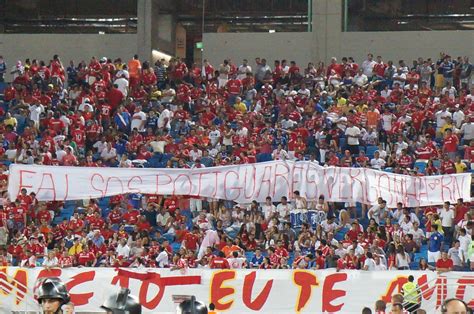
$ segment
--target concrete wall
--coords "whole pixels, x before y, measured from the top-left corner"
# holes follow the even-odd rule
[[[204,35],[204,58],[209,60],[212,64],[217,65],[221,63],[223,59],[230,57],[234,62],[239,63],[241,59],[246,58],[252,61],[256,56],[265,57],[272,65],[274,59],[296,60],[301,66],[306,65],[308,61],[317,62],[321,60],[328,62],[333,55],[339,59],[343,56],[353,56],[357,62],[365,59],[367,53],[371,52],[375,55],[382,55],[385,60],[397,61],[403,59],[409,62],[418,57],[427,57],[438,58],[439,52],[444,51],[454,56],[470,56],[472,61],[474,50],[474,31],[427,31],[425,32],[353,32],[341,33],[341,40],[339,45],[334,44],[327,49],[321,48],[325,44],[313,37],[310,33],[209,33]],[[327,37],[331,42],[331,36]]]
[[[204,34],[204,58],[208,59],[215,65],[221,63],[224,58],[230,57],[238,64],[242,58],[266,57],[273,65],[273,59],[291,59],[297,61],[302,67],[309,61],[317,62],[322,61],[328,62],[333,55],[339,59],[343,56],[353,56],[355,60],[360,62],[365,59],[367,53],[371,52],[375,55],[382,55],[384,59],[396,61],[403,59],[409,62],[418,57],[428,57],[437,58],[442,50],[454,56],[474,56],[474,30],[456,31],[426,31],[404,32],[342,32],[342,0],[312,0],[312,33],[228,33]]]
[[[288,61],[295,60],[300,64],[304,64],[312,59],[312,48],[309,46],[312,39],[312,33],[205,33],[203,40],[204,49],[202,58],[208,60],[215,66],[219,65],[227,58],[231,58],[236,65],[240,64],[242,59],[246,58],[251,66],[255,65],[254,61],[255,57],[266,58],[268,64],[272,66],[274,60],[288,59]]]
[[[132,55],[137,53],[137,34],[108,34],[104,35],[94,34],[0,34],[0,53],[6,61],[9,68],[14,65],[17,60],[23,61],[27,58],[49,61],[54,54],[58,54],[65,65],[72,59],[77,63],[82,60],[89,61],[92,56],[115,58],[120,57],[124,60],[128,60],[134,56]],[[11,78],[7,75],[7,79]]]
[[[342,33],[342,48],[339,55],[352,56],[358,60],[363,60],[366,56],[366,52],[371,52],[375,55],[382,55],[385,60],[389,60],[398,61],[398,59],[403,59],[410,62],[417,57],[427,57],[438,58],[440,52],[446,52],[453,56],[470,56],[471,61],[474,56],[474,31],[425,31],[403,32],[350,32]]]

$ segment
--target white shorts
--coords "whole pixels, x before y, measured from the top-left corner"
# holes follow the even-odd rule
[[[436,263],[436,262],[440,257],[440,251],[434,252],[428,251],[428,263]]]

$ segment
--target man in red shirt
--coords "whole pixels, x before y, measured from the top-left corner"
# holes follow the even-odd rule
[[[454,160],[456,156],[459,142],[459,140],[457,136],[453,134],[451,129],[446,129],[446,134],[443,141],[443,152],[447,154],[451,160]]]
[[[454,225],[457,225],[460,220],[464,219],[465,214],[469,211],[469,207],[464,203],[463,198],[459,198],[455,207],[455,212]]]
[[[447,252],[442,252],[441,254],[441,258],[437,260],[436,265],[436,270],[439,272],[447,272],[452,270],[453,266],[453,260],[450,258],[449,257]]]
[[[80,266],[87,266],[92,267],[90,266],[95,266],[96,262],[96,258],[94,254],[89,249],[87,245],[84,245],[83,249],[77,256],[77,265]]]
[[[440,170],[441,174],[452,174],[456,173],[455,165],[453,161],[448,155],[444,155],[444,157],[441,163],[441,165]]]
[[[196,251],[198,247],[199,241],[199,228],[195,226],[194,226],[192,231],[194,231],[192,233],[188,232],[184,237],[183,242],[183,246],[184,248],[189,250]]]
[[[211,260],[210,267],[212,269],[230,269],[230,267],[229,263],[225,257],[225,255],[221,250],[218,254],[218,256]]]
[[[129,205],[128,210],[123,216],[123,220],[129,225],[135,225],[138,221],[138,217],[140,216],[140,212]]]
[[[413,162],[412,157],[407,153],[407,149],[402,149],[402,153],[398,161],[398,164],[403,168],[410,168]]]

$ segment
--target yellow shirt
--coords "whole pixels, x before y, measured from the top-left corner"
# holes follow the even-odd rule
[[[247,108],[245,104],[242,102],[234,104],[234,108],[238,111],[242,113],[246,113],[247,112]]]
[[[466,172],[467,168],[466,164],[462,162],[458,162],[460,163],[455,163],[456,174],[457,173],[462,173]]]
[[[76,255],[82,252],[82,244],[78,243],[80,244],[74,245],[68,250],[68,255],[71,256]]]
[[[449,129],[453,130],[453,126],[454,128],[453,124],[449,123],[447,123],[442,126],[444,127],[441,127],[440,132],[443,136],[444,136],[447,129]]]
[[[4,125],[9,125],[13,127],[15,127],[17,124],[17,119],[13,117],[8,118],[10,119],[5,119],[4,121]]]

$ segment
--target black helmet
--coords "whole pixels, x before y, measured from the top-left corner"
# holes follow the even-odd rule
[[[41,285],[38,290],[38,301],[41,305],[43,299],[57,299],[61,300],[61,303],[64,304],[68,303],[70,300],[70,296],[68,292],[64,283],[58,278],[47,278],[42,281]]]
[[[114,314],[142,314],[142,308],[137,298],[131,295],[130,294],[130,290],[125,288],[121,288],[119,292],[111,295],[106,299],[101,307],[102,308],[111,312]]]
[[[188,300],[184,300],[186,301],[181,302],[178,307],[177,310],[177,314],[208,314],[208,312],[207,308],[205,304],[199,301]],[[193,312],[193,308],[194,306],[194,310]]]

